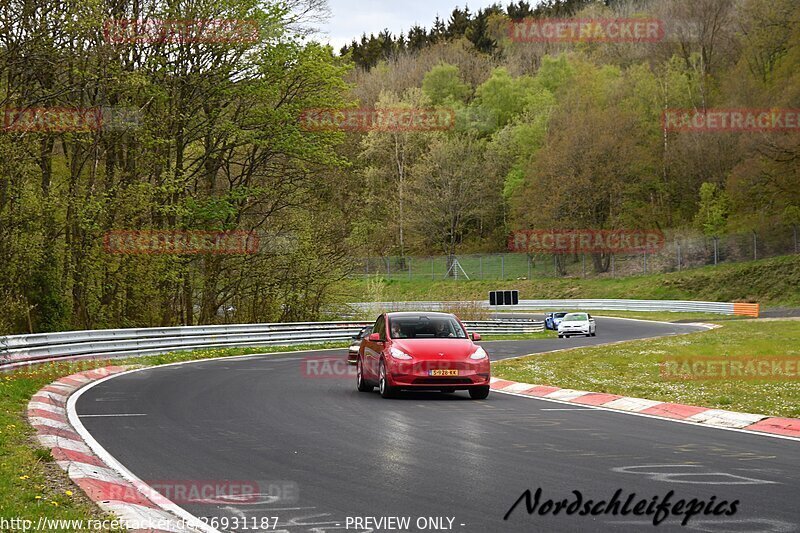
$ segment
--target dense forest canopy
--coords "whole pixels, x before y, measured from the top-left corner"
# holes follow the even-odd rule
[[[326,8],[319,0],[296,0],[279,4],[253,0],[138,2],[8,0],[0,10],[0,81],[6,121],[0,144],[0,332],[318,318],[359,255],[442,254],[504,250],[509,232],[526,228],[656,228],[714,234],[800,224],[800,137],[797,130],[733,132],[669,131],[661,120],[666,109],[800,109],[800,4],[793,0],[553,0],[495,5],[475,12],[456,7],[448,19],[363,37],[337,52],[315,41],[313,28]],[[511,21],[556,18],[651,18],[664,22],[668,35],[656,42],[517,42],[508,31]],[[245,231],[259,236],[259,251],[247,254],[111,254],[103,238],[114,230]],[[319,131],[301,127],[304,110],[327,108],[433,108],[451,109],[456,122],[447,131]],[[259,30],[255,39],[196,41],[190,39],[108,40],[108,20],[256,20]],[[80,131],[23,131],[8,127],[8,109],[71,108],[125,111],[131,124]]]

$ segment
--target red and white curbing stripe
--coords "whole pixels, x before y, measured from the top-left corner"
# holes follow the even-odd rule
[[[66,407],[69,396],[87,384],[128,370],[124,367],[110,366],[78,373],[64,377],[44,387],[33,396],[28,404],[27,414],[29,423],[36,429],[38,442],[49,449],[57,463],[88,496],[104,510],[112,513],[128,524],[138,524],[144,527],[133,531],[156,533],[167,532],[176,533],[214,531],[199,523],[191,524],[183,517],[179,517],[165,510],[166,507],[175,505],[146,484],[126,479],[103,460],[79,434],[70,422]]]
[[[613,394],[591,392],[517,382],[496,378],[491,378],[491,388],[495,391],[583,405],[643,414],[652,416],[685,421],[723,428],[728,428],[800,438],[800,419],[771,417],[763,415],[737,412],[629,397],[625,397]]]

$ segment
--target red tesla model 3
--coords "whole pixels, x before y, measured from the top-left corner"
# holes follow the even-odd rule
[[[376,321],[371,334],[362,340],[357,361],[357,386],[359,391],[371,392],[376,385],[384,398],[392,397],[401,390],[439,390],[443,392],[453,392],[457,390],[468,390],[472,399],[486,399],[490,390],[490,367],[489,358],[485,350],[473,342],[481,339],[477,333],[468,334],[462,323],[453,314],[428,312],[394,312],[382,314]]]

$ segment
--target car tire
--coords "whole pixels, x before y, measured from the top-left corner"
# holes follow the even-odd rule
[[[489,394],[490,390],[490,386],[482,386],[480,387],[473,387],[469,389],[469,393],[471,398],[475,400],[482,400],[487,398]]]
[[[563,338],[563,335],[559,334],[558,337],[559,338]]]
[[[386,375],[385,363],[382,359],[380,363],[379,378],[379,389],[380,393],[383,398],[392,398],[396,396],[397,390],[396,388],[389,385]]]
[[[359,392],[373,392],[374,387],[366,382],[363,377],[363,371],[361,359],[359,358],[356,363],[357,367],[357,388]]]
[[[591,333],[591,336],[594,337],[596,336],[596,332]]]

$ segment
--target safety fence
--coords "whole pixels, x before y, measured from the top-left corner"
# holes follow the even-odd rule
[[[43,362],[89,358],[107,358],[150,355],[178,351],[211,348],[275,346],[347,341],[356,335],[369,322],[349,321],[329,322],[279,323],[122,329],[93,330],[8,336],[0,337],[0,368],[10,368],[35,362]],[[497,320],[463,322],[468,330],[482,335],[521,334],[543,331],[543,322],[534,320]]]
[[[479,308],[491,311],[557,311],[590,310],[643,311],[681,312],[699,312],[730,315],[759,316],[759,304],[743,303],[667,300],[605,299],[552,299],[524,300],[520,299],[518,305],[491,306],[487,301],[465,301],[453,302],[421,301],[399,302],[364,302],[348,304],[354,311],[363,313],[370,310],[389,311],[407,311],[418,310],[437,311],[454,307]]]

